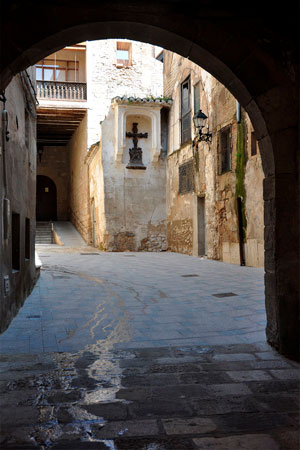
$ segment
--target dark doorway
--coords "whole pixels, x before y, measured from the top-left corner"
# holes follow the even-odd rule
[[[37,188],[36,211],[36,221],[44,221],[57,220],[57,198],[56,185],[49,177],[45,176],[37,175]]]
[[[198,222],[198,255],[201,256],[206,255],[206,235],[205,231],[206,227],[205,220],[205,198],[203,197],[197,197]]]

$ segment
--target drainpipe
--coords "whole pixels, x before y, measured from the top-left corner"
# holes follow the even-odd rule
[[[236,102],[236,112],[237,122],[238,124],[241,123],[241,106],[239,102],[237,100]]]
[[[242,208],[242,204],[243,200],[241,197],[237,197],[237,202],[238,222],[238,230],[239,244],[240,262],[240,266],[244,266],[246,265],[245,258],[244,241],[243,236],[243,227]]]

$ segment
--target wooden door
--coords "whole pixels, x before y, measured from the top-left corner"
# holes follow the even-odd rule
[[[36,216],[36,221],[46,221],[57,220],[57,193],[55,184],[49,177],[45,176],[38,175],[37,180]]]

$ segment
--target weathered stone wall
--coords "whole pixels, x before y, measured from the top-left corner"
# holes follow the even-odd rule
[[[76,130],[73,134],[68,144],[70,171],[70,219],[82,236],[86,242],[90,242],[90,223],[89,196],[88,167],[85,161],[87,154],[87,117],[86,115]]]
[[[131,64],[127,67],[117,67],[116,50],[118,40],[114,39],[100,41],[91,41],[86,43],[87,98],[83,104],[87,109],[87,114],[73,135],[68,145],[70,172],[69,180],[70,192],[70,219],[84,238],[89,243],[96,243],[104,248],[110,247],[103,243],[103,233],[100,228],[105,220],[103,216],[104,212],[101,201],[98,175],[99,165],[94,160],[90,167],[85,163],[88,152],[100,139],[100,123],[105,117],[111,104],[111,99],[116,96],[133,95],[138,96],[163,95],[163,64],[155,59],[155,47],[141,42],[127,41],[131,46]],[[155,247],[155,243],[143,242],[144,249]],[[122,245],[118,240],[114,247],[126,247],[127,243]]]
[[[120,39],[106,39],[108,40],[88,41],[86,49],[87,75],[88,121],[88,147],[99,141],[100,122],[104,120],[111,103],[111,99],[117,96],[125,96],[144,97],[152,95],[155,97],[162,95],[163,91],[163,64],[159,61],[155,59],[155,46],[139,42]],[[118,67],[116,50],[117,46],[117,42],[126,42],[131,44],[131,54],[132,64],[127,67]]]
[[[89,190],[89,203],[91,222],[91,241],[94,246],[104,250],[103,243],[103,233],[105,221],[104,196],[104,186],[103,167],[101,161],[101,146],[97,142],[90,150],[87,160],[88,168]]]
[[[169,149],[167,161],[167,217],[168,245],[170,250],[195,255],[199,255],[199,240],[198,227],[200,226],[198,210],[198,197],[205,198],[205,245],[207,257],[240,265],[240,252],[237,207],[237,195],[243,198],[243,212],[246,221],[244,251],[247,265],[260,267],[264,265],[263,234],[263,207],[262,188],[263,174],[259,152],[255,156],[251,156],[251,133],[253,129],[247,115],[242,110],[242,122],[237,124],[236,101],[225,87],[204,70],[178,55],[165,51],[164,65],[165,89],[164,94],[173,97],[173,105],[171,109],[169,122],[170,126]],[[180,115],[181,101],[181,84],[189,75],[191,82],[191,116],[195,115],[194,106],[194,86],[200,82],[200,108],[208,117],[208,124],[213,136],[211,143],[198,142],[195,146],[195,130],[192,124],[192,139],[181,146],[181,119]],[[220,174],[220,131],[230,126],[231,169]],[[179,166],[189,160],[194,161],[194,189],[186,194],[179,193]]]
[[[68,148],[65,146],[43,146],[43,152],[41,162],[38,157],[37,168],[37,175],[41,175],[48,176],[55,183],[57,191],[57,220],[65,221],[69,220],[70,211],[69,200],[69,157]]]
[[[0,333],[6,329],[30,292],[36,279],[34,246],[35,242],[35,192],[36,170],[36,108],[33,91],[25,74],[21,73],[13,79],[5,91],[6,102],[5,107],[8,113],[8,122],[9,142],[5,138],[4,122],[0,120],[0,189],[1,209],[4,213],[3,218],[0,222],[1,250],[0,259]],[[12,218],[13,214],[19,215],[19,232],[12,233]],[[20,267],[13,267],[13,261],[12,254],[15,250],[18,255],[16,259]],[[26,69],[34,85],[35,75],[33,68]],[[5,290],[4,276],[8,281],[8,291]],[[29,232],[26,237],[26,219],[29,226]],[[9,202],[9,210],[4,207],[7,203],[6,198]],[[1,114],[3,110],[3,103],[1,103]],[[19,244],[15,244],[19,238]],[[5,230],[7,224],[7,235]]]
[[[138,115],[133,113],[126,116],[126,130],[131,132],[133,122],[137,122],[139,133],[148,133],[148,138],[140,139],[138,144],[142,149],[143,153],[142,157],[146,170],[135,170],[126,168],[129,161],[129,148],[133,147],[132,138],[126,138],[126,145],[119,161],[115,158],[115,122],[116,118],[115,111],[111,108],[101,127],[102,133],[99,149],[97,147],[89,163],[91,203],[94,203],[97,227],[97,245],[102,249],[110,251],[162,251],[167,249],[166,239],[165,200],[165,161],[162,157],[153,162],[152,135],[153,131],[151,119],[147,114],[142,112]],[[145,112],[152,106],[144,105]],[[161,106],[154,106],[159,110]]]

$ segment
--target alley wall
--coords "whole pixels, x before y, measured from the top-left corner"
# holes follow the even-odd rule
[[[170,112],[169,127],[169,146],[167,162],[167,233],[169,250],[196,256],[202,256],[240,265],[242,251],[245,265],[262,267],[264,263],[263,234],[264,230],[262,184],[264,178],[258,146],[252,142],[255,137],[251,123],[246,113],[241,109],[241,120],[237,121],[237,102],[225,87],[200,67],[178,55],[165,50],[164,63],[165,95],[173,98],[173,105]],[[208,117],[208,126],[212,136],[212,142],[197,142],[195,129],[191,118],[200,108]],[[182,122],[182,86],[189,87],[190,138],[182,142],[181,126]],[[241,200],[242,210],[240,223],[238,212],[238,196]],[[227,140],[228,150],[224,157],[224,135]],[[244,237],[240,247],[240,232]],[[205,229],[205,233],[201,232],[201,227]],[[183,190],[181,185],[188,185]],[[208,132],[206,127],[202,133]]]
[[[1,219],[1,252],[0,259],[1,281],[0,293],[1,297],[0,308],[0,332],[4,332],[30,292],[36,279],[34,243],[35,237],[35,194],[36,172],[36,103],[34,87],[35,81],[35,73],[32,68],[28,68],[27,73],[23,72],[15,76],[5,91],[6,104],[1,103],[2,119],[0,123],[1,142],[0,163],[0,174],[1,206],[3,210],[3,223]],[[7,129],[4,122],[5,113],[3,113],[4,107],[8,114]]]
[[[88,165],[86,165],[87,147],[87,115],[86,114],[79,126],[73,134],[68,144],[70,176],[70,219],[71,221],[87,243],[90,243],[90,221],[89,198]]]

